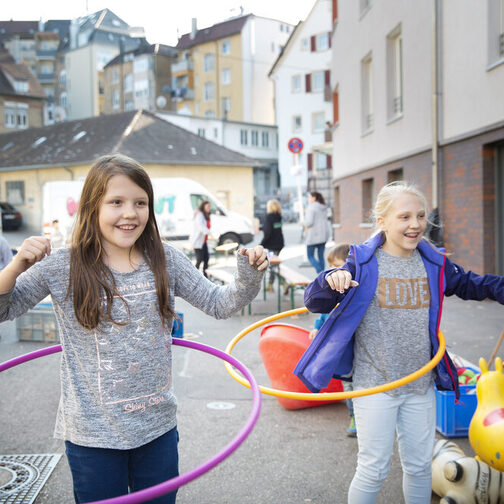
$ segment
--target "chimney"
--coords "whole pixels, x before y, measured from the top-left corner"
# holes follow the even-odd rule
[[[197,30],[197,18],[192,18],[192,27],[190,37],[191,41],[192,39],[193,41],[196,36]]]
[[[79,26],[78,19],[72,19],[70,25],[69,29],[70,47],[72,49],[76,49],[77,47],[77,37],[79,29]]]

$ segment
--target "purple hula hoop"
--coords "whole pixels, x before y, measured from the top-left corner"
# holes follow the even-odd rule
[[[140,503],[169,493],[201,476],[213,468],[233,453],[245,440],[252,430],[259,417],[261,405],[261,395],[259,387],[254,377],[242,363],[232,356],[218,349],[200,343],[174,338],[173,344],[205,352],[228,362],[239,370],[250,383],[253,397],[252,410],[244,426],[236,436],[219,452],[212,458],[190,471],[152,487],[129,494],[109,499],[101,500],[89,504],[125,504]],[[62,351],[61,345],[54,345],[12,359],[0,364],[0,372],[28,361]]]

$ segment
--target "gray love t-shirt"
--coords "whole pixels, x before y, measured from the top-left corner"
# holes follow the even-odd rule
[[[378,264],[379,279],[374,296],[355,334],[353,383],[356,390],[384,384],[401,378],[417,370],[429,362],[431,358],[431,344],[429,334],[429,317],[430,293],[426,270],[419,252],[416,248],[410,257],[396,257],[378,248],[375,253]],[[408,393],[425,394],[433,382],[432,371],[408,384],[387,392],[391,395],[400,395]]]
[[[126,324],[103,323],[97,330],[85,330],[79,325],[74,315],[72,296],[66,298],[69,279],[69,249],[58,249],[18,277],[15,287],[11,292],[0,295],[0,320],[15,319],[50,294],[52,298],[63,351],[61,359],[61,394],[55,429],[55,437],[68,440],[78,445],[119,449],[131,449],[145,444],[175,427],[177,402],[173,392],[172,377],[171,326],[164,328],[159,315],[153,274],[145,262],[132,272],[124,273],[112,271],[118,291],[123,298],[115,297],[113,303],[113,318]],[[207,280],[181,252],[169,245],[164,244],[170,289],[169,302],[173,310],[175,296],[179,296],[204,312],[218,319],[227,318],[253,300],[259,291],[263,273],[248,264],[248,258],[238,254],[236,279],[229,286],[219,287]]]

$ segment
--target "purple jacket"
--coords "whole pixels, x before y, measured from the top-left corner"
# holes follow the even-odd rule
[[[353,367],[353,352],[354,334],[362,319],[374,295],[378,280],[378,265],[374,252],[384,241],[384,235],[380,233],[361,244],[351,246],[347,261],[343,268],[348,270],[360,285],[341,294],[331,289],[325,279],[328,271],[322,272],[306,289],[304,298],[305,304],[311,312],[328,313],[339,303],[308,348],[294,370],[294,374],[300,378],[310,391],[317,392],[326,387],[332,378],[350,377]],[[504,304],[504,277],[492,275],[479,276],[470,271],[466,272],[426,241],[421,241],[418,246],[427,274],[431,299],[429,311],[429,331],[431,342],[431,355],[435,354],[439,347],[438,332],[441,319],[443,296],[455,294],[462,299],[480,300],[490,298]],[[440,390],[454,390],[458,399],[459,395],[457,372],[446,351],[435,369],[435,383]]]

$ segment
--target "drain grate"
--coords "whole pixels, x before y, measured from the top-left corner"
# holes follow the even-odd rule
[[[32,504],[48,478],[56,466],[61,457],[61,454],[27,454],[23,455],[0,455],[0,504]]]

